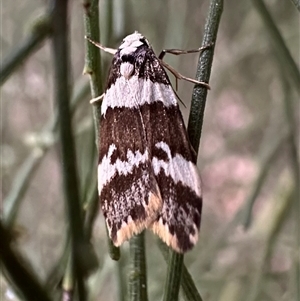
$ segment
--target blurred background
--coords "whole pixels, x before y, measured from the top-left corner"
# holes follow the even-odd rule
[[[299,205],[299,80],[297,85],[270,34],[254,1],[226,1],[219,29],[210,81],[211,90],[208,94],[197,165],[202,175],[204,201],[200,239],[195,248],[185,256],[185,262],[204,300],[232,301],[237,300],[285,301],[298,300],[300,291],[299,246],[300,240]],[[13,211],[11,223],[17,233],[17,245],[43,282],[47,282],[65,247],[66,220],[62,189],[62,180],[54,117],[53,69],[51,43],[49,38],[1,84],[1,185],[2,212]],[[124,36],[137,30],[147,37],[158,55],[163,48],[193,49],[200,47],[210,1],[157,0],[149,2],[129,0],[100,0],[101,43],[116,49]],[[83,8],[80,1],[70,1],[69,11],[72,96],[76,101],[73,122],[82,200],[87,198],[96,181],[96,152],[88,77],[82,74],[84,66],[84,43]],[[23,0],[1,2],[1,59],[2,63],[18,50],[29,35],[32,26],[47,10],[47,1]],[[92,242],[99,258],[99,268],[89,279],[91,300],[117,300],[121,279],[125,279],[128,254],[128,243],[123,244],[121,261],[117,263],[109,259],[103,217],[100,212],[94,226]],[[299,13],[293,1],[265,0],[266,6],[282,36],[288,50],[299,69]],[[156,244],[156,238],[148,231],[146,237],[149,300],[161,300],[166,271],[166,264]],[[194,78],[197,66],[198,54],[178,56],[166,55],[165,60],[183,75]],[[180,80],[177,93],[187,107],[180,105],[186,122],[188,117],[193,85]],[[0,300],[18,300],[1,274]],[[101,53],[104,81],[111,58],[109,54]],[[11,199],[19,199],[14,210],[10,207]]]

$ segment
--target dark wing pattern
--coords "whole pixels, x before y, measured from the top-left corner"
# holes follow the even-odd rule
[[[178,106],[175,94],[165,71],[146,39],[137,32],[126,37],[114,57],[111,68],[102,107],[99,165],[98,170],[98,187],[102,209],[108,226],[110,237],[117,246],[135,234],[139,233],[146,228],[150,228],[164,241],[177,252],[184,252],[192,248],[197,240],[200,223],[202,202],[200,178],[195,164],[196,156],[191,147],[181,113]]]

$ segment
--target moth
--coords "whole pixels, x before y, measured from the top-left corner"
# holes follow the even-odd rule
[[[117,247],[125,241],[146,229],[150,229],[175,251],[183,253],[191,249],[197,243],[201,217],[202,201],[201,183],[196,164],[196,154],[189,141],[181,112],[177,103],[177,98],[161,60],[157,57],[146,38],[138,32],[126,36],[117,50],[110,49],[97,44],[102,49],[114,54],[109,73],[101,108],[98,174],[98,189],[101,207],[105,218],[110,238]]]

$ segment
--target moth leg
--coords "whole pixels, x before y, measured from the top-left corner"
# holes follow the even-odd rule
[[[192,53],[203,52],[205,50],[210,48],[213,44],[214,43],[212,43],[205,46],[201,47],[197,49],[186,50],[176,49],[166,49],[162,50],[158,58],[161,60],[162,60],[166,53],[169,53],[175,55],[187,54]]]
[[[105,47],[99,43],[94,41],[88,37],[86,35],[85,38],[86,39],[97,47],[104,51],[113,55],[117,52],[117,49],[116,49]]]
[[[105,93],[104,93],[99,96],[95,98],[93,98],[90,100],[90,104],[94,104],[94,103],[99,101],[103,99],[105,95]]]
[[[168,64],[162,60],[160,58],[160,63],[172,73],[176,78],[176,79],[182,79],[191,82],[195,84],[198,84],[210,90],[210,86],[206,83],[204,82],[198,81],[194,79],[187,77],[184,76],[178,72]],[[176,88],[177,86],[177,80],[176,81]]]

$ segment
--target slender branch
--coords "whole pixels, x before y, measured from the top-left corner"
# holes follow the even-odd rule
[[[92,233],[93,225],[93,223],[98,214],[99,210],[99,200],[96,182],[94,182],[92,186],[91,185],[90,190],[86,198],[86,202],[85,207],[86,207],[85,214],[85,219],[84,224],[85,234],[87,237],[91,237]],[[87,179],[86,183],[89,180]]]
[[[208,83],[209,81],[214,51],[214,47],[216,44],[217,33],[223,8],[223,0],[212,0],[210,6],[208,17],[206,21],[204,36],[202,43],[202,48],[208,45],[212,45],[211,47],[204,50],[201,54],[199,58],[196,77],[197,81]],[[193,92],[191,108],[188,125],[188,134],[192,145],[197,153],[199,147],[205,107],[207,92],[207,88],[200,85],[195,85]],[[171,251],[168,268],[167,279],[164,298],[165,301],[178,300],[178,295],[181,278],[181,274],[183,262],[183,255],[175,252]]]
[[[48,121],[41,132],[37,134],[37,139],[35,139],[35,144],[33,145],[33,149],[20,168],[15,177],[11,189],[9,193],[3,202],[3,222],[7,229],[11,228],[14,222],[25,193],[28,189],[28,185],[32,178],[37,168],[48,151],[56,142],[56,135],[58,120],[57,111]],[[67,259],[67,251],[65,247],[62,255],[57,264],[49,274],[48,279],[46,282],[50,292],[54,290],[53,289],[58,283],[62,278]],[[71,102],[71,112],[73,114],[80,102],[88,96],[89,92],[89,86],[85,81],[84,83],[76,85],[77,88],[74,92]],[[47,144],[44,138],[44,135],[48,136],[51,135],[53,139],[47,139]],[[67,241],[65,245],[69,245]]]
[[[129,242],[130,244],[130,261],[129,284],[129,301],[148,301],[147,292],[147,288],[146,265],[145,251],[144,238],[144,231],[141,234],[133,236]]]
[[[0,85],[2,85],[17,68],[32,54],[51,33],[51,28],[50,15],[47,14],[41,17],[37,18],[32,25],[30,34],[22,44],[18,47],[14,47],[14,49],[7,59],[3,61],[2,67],[0,70]]]
[[[181,284],[182,289],[185,300],[190,301],[202,301],[202,298],[199,293],[196,287],[191,275],[188,271],[185,265],[183,265],[182,273]]]
[[[290,79],[296,89],[300,94],[300,84],[299,86],[300,78],[300,72],[287,47],[282,37],[263,1],[261,0],[252,0],[252,1],[260,16],[265,26],[267,31],[270,36],[271,43],[273,44],[273,48],[282,67],[286,74],[286,77]]]
[[[175,252],[171,250],[170,249],[170,254],[168,260],[168,266],[167,277],[165,285],[164,296],[163,300],[165,301],[178,300],[179,290],[181,282],[181,277],[183,264],[183,260],[184,256]]]
[[[92,44],[86,39],[86,51],[85,60],[84,73],[89,75],[90,79],[91,94],[93,99],[98,97],[103,93],[102,76],[101,70],[100,51]],[[98,13],[99,11],[98,0],[89,0],[87,5],[84,6],[84,18],[85,36],[89,37],[92,41],[99,41],[100,34],[99,29],[99,17]],[[97,142],[96,143],[98,148],[99,134],[99,124],[101,113],[101,101],[93,103],[93,113],[95,128]],[[118,260],[120,256],[119,248],[115,247],[109,238],[108,239],[109,254],[113,260]],[[96,204],[91,204],[91,208],[97,208]],[[99,202],[98,198],[94,198],[94,202]]]
[[[68,18],[67,10],[68,10],[68,0],[52,0],[53,12],[53,51],[54,61],[55,83],[55,96],[58,108],[59,126],[59,136],[62,160],[62,168],[65,200],[69,223],[71,244],[71,264],[73,268],[72,274],[77,284],[79,300],[86,300],[86,295],[83,280],[83,271],[80,263],[80,259],[84,242],[83,223],[83,215],[79,198],[78,181],[76,162],[75,146],[71,124],[71,116],[69,104],[69,75],[68,30],[67,22]]]
[[[190,301],[202,301],[202,299],[190,274],[188,270],[184,264],[183,264],[182,268],[181,285],[183,291],[184,297],[185,300]],[[168,262],[169,256],[169,248],[161,241],[159,241],[158,245],[161,252],[166,262]]]
[[[0,220],[0,234],[1,240],[0,257],[0,261],[1,265],[4,269],[4,274],[8,275],[8,278],[15,288],[15,291],[28,301],[46,301],[51,300],[48,294],[39,282],[37,276],[31,271],[30,266],[22,256],[16,250],[11,247],[11,241],[9,233]]]
[[[223,9],[223,0],[212,0],[210,6],[209,14],[206,22],[203,40],[202,41],[202,47],[206,47],[207,45],[211,45],[211,47],[205,49],[200,54],[197,68],[196,79],[201,82],[209,83],[211,69],[216,42],[218,29]],[[188,132],[191,143],[197,153],[200,143],[201,134],[205,108],[207,93],[207,88],[200,85],[195,85],[193,90],[191,107],[188,124]]]
[[[117,301],[126,301],[127,299],[128,290],[127,284],[124,278],[124,274],[123,272],[127,266],[127,259],[122,256],[119,261],[115,264],[117,270],[116,271],[116,279],[118,291],[117,296]]]
[[[19,208],[24,195],[34,174],[38,167],[41,160],[44,155],[44,151],[41,149],[35,148],[32,152],[24,162],[21,167],[15,178],[9,193],[3,202],[4,206],[3,211],[3,222],[8,229],[12,227],[16,217],[18,213]]]

